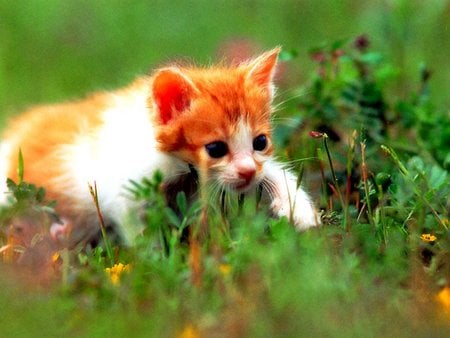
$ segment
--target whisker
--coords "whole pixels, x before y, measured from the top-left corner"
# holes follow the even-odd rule
[[[301,91],[297,90],[285,90],[284,92],[277,94],[274,100],[273,109],[277,110],[282,107],[288,103],[301,97],[305,97],[313,91],[310,89]],[[285,99],[278,102],[277,101],[278,97],[285,97]]]
[[[296,123],[298,122],[297,119],[296,119],[292,117],[281,116],[275,115],[277,116],[272,116],[271,121],[274,122],[278,123],[279,122],[287,122]]]
[[[289,166],[291,164],[293,164],[301,162],[311,161],[315,161],[319,160],[319,157],[315,157],[315,156],[313,157],[307,157],[295,159],[292,159],[288,161],[284,161],[283,164],[287,164]]]
[[[209,191],[208,189],[209,195],[211,200],[215,201],[219,198],[221,187],[220,183],[215,179],[211,185],[209,187]]]
[[[276,184],[273,182],[267,179],[263,179],[263,180],[261,183],[261,184],[263,187],[271,197],[274,195],[276,188]]]

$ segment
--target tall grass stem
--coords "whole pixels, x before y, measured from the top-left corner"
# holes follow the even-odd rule
[[[328,145],[328,135],[325,133],[323,133],[323,143],[327,156],[329,164],[333,182],[334,187],[340,201],[342,209],[346,210],[346,204],[343,197],[339,187],[339,184],[335,172],[331,155]],[[348,225],[347,224],[347,219],[344,219],[344,224]],[[344,218],[348,218],[345,212],[344,214]]]
[[[110,264],[114,264],[114,257],[111,245],[107,235],[105,222],[100,207],[98,197],[98,192],[96,183],[94,180],[94,186],[92,186],[89,182],[88,184],[89,190],[93,200],[97,213],[100,225],[102,235],[105,245],[108,260],[109,260]]]
[[[374,228],[375,224],[374,217],[372,207],[370,200],[370,192],[368,178],[368,174],[365,154],[365,150],[366,146],[365,142],[361,142],[360,144],[361,148],[361,158],[362,160],[361,167],[363,183],[364,190],[368,216],[369,220],[369,222]]]

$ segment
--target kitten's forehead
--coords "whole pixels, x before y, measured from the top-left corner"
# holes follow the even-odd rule
[[[193,103],[190,114],[186,114],[183,118],[184,132],[190,135],[188,139],[196,144],[197,142],[203,143],[207,138],[210,142],[218,140],[229,141],[234,138],[237,143],[241,143],[256,136],[255,134],[270,134],[271,125],[270,120],[270,103],[266,100],[263,102],[258,102],[254,100],[249,100],[243,95],[234,95],[222,96],[211,94],[211,96],[204,96]]]
[[[252,141],[254,137],[254,133],[255,133],[253,129],[248,122],[242,116],[237,122],[232,134],[230,135],[229,144],[231,151],[252,151]]]
[[[231,158],[234,158],[236,156],[253,156],[254,152],[254,146],[253,144],[256,137],[260,135],[265,135],[268,143],[267,147],[264,152],[264,156],[271,155],[273,150],[272,145],[270,134],[270,130],[265,127],[260,126],[254,127],[251,122],[244,117],[241,117],[237,122],[233,128],[233,132],[231,133],[226,141],[230,152]],[[261,160],[260,156],[258,160]]]
[[[228,69],[223,69],[209,70],[192,78],[198,91],[198,95],[194,101],[198,100],[201,102],[199,106],[204,106],[215,111],[215,113],[222,112],[224,117],[235,125],[244,114],[251,118],[263,114],[270,114],[270,107],[272,99],[270,93],[247,80],[244,72],[238,68],[232,68]]]

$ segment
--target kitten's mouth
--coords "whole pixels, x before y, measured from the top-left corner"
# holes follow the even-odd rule
[[[239,191],[246,190],[252,185],[251,182],[246,182],[239,184],[235,186],[235,189]]]
[[[255,177],[249,180],[241,179],[237,179],[227,182],[226,186],[232,191],[238,192],[239,193],[243,193],[247,192],[261,183],[261,181],[259,177]]]
[[[257,180],[250,180],[252,181],[247,181],[239,182],[233,185],[233,189],[241,193],[245,192],[249,190],[256,185]]]

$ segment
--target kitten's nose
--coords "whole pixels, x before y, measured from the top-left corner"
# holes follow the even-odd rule
[[[243,179],[248,183],[252,180],[255,175],[256,171],[256,169],[252,167],[246,167],[248,168],[243,168],[240,170],[239,170],[238,174],[241,179]]]
[[[245,181],[245,185],[250,184],[256,173],[256,164],[252,156],[244,152],[236,154],[233,162],[235,171],[240,179]]]

